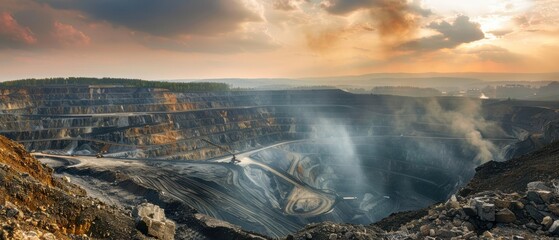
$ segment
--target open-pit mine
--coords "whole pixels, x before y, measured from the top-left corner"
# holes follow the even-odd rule
[[[176,92],[165,89],[109,85],[76,84],[35,87],[13,87],[0,89],[0,134],[20,143],[39,160],[55,169],[56,173],[67,177],[104,202],[126,208],[147,201],[164,207],[168,217],[177,223],[177,239],[205,235],[188,224],[205,215],[239,226],[243,229],[264,236],[283,237],[311,223],[329,221],[341,223],[371,224],[395,212],[419,209],[447,199],[472,178],[478,165],[493,160],[500,161],[532,150],[544,141],[546,126],[559,115],[553,103],[443,97],[433,98],[418,98],[347,93],[341,90],[216,91]]]

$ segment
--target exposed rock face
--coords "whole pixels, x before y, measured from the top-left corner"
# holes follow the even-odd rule
[[[298,239],[320,239],[433,239],[529,239],[556,239],[559,235],[559,216],[549,210],[552,205],[558,202],[553,197],[550,203],[543,202],[537,203],[531,200],[526,193],[505,193],[490,191],[486,191],[464,197],[452,198],[444,204],[439,204],[429,207],[423,216],[410,218],[405,224],[401,224],[398,229],[380,229],[372,226],[368,227],[366,234],[362,229],[360,233],[355,232],[356,227],[337,224],[325,223],[314,226],[310,226],[295,235],[287,238]],[[550,182],[538,186],[544,189],[549,189]],[[531,183],[530,187],[536,191],[545,191],[540,189],[534,189],[535,184]],[[321,233],[317,233],[314,229],[320,229]],[[461,207],[455,207],[457,202]],[[390,222],[396,219],[391,217]]]
[[[386,238],[396,236],[401,238],[418,239],[450,238],[469,239],[557,239],[559,235],[559,180],[556,175],[559,170],[557,162],[559,155],[559,142],[517,159],[513,159],[503,163],[488,163],[478,168],[476,175],[469,185],[462,189],[458,198],[451,197],[447,203],[435,205],[421,211],[398,213],[375,224],[387,232],[374,232],[380,234]],[[491,213],[494,208],[494,221],[486,215]],[[455,207],[458,202],[460,208]]]
[[[549,192],[549,188],[553,186],[552,180],[559,179],[559,151],[559,141],[543,148],[520,157],[509,160],[505,162],[497,162],[491,161],[476,168],[476,173],[474,177],[467,186],[460,190],[459,194],[463,196],[485,191],[521,192],[526,190],[527,186],[533,190],[539,186],[543,186],[541,182],[545,182],[546,188],[540,190]],[[536,195],[531,196],[536,198]]]
[[[97,238],[128,239],[133,238],[142,239],[143,237],[134,227],[134,221],[122,210],[105,204],[95,199],[86,196],[85,191],[74,185],[52,176],[52,169],[44,166],[34,158],[24,151],[21,145],[11,142],[0,135],[0,239],[55,239],[86,238],[90,237]]]
[[[163,209],[156,205],[149,203],[143,203],[135,208],[133,212],[136,222],[136,226],[140,231],[149,236],[155,237],[159,239],[168,240],[174,239],[175,231],[175,223],[170,220],[165,218],[165,214]]]
[[[555,122],[551,122],[546,125],[544,131],[544,137],[543,135],[544,140],[548,143],[553,143],[551,142],[559,141],[559,121],[553,121]]]

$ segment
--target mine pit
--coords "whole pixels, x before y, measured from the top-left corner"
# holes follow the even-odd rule
[[[155,203],[173,212],[167,216],[177,222],[179,228],[199,213],[234,224],[246,230],[272,237],[282,237],[299,229],[310,223],[326,221],[367,225],[378,221],[392,213],[419,209],[447,199],[472,178],[478,165],[491,160],[502,160],[508,155],[520,151],[516,145],[527,133],[543,127],[528,123],[530,117],[516,115],[523,108],[509,108],[504,112],[493,111],[505,103],[467,99],[421,98],[350,94],[339,90],[302,91],[262,91],[207,93],[178,93],[123,87],[72,86],[66,92],[56,88],[33,89],[34,96],[30,104],[18,100],[20,95],[10,93],[1,107],[2,134],[19,142],[62,176],[67,176],[98,198],[126,209],[146,201]],[[554,118],[558,114],[542,108],[537,110],[540,117]]]

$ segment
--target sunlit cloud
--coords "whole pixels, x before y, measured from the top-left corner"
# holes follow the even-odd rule
[[[159,1],[155,0],[81,0],[3,0],[0,4],[0,53],[3,61],[0,70],[6,79],[24,77],[31,72],[39,76],[44,70],[56,75],[100,75],[103,69],[111,73],[121,72],[121,76],[175,78],[228,76],[233,77],[292,77],[355,74],[364,74],[372,72],[471,71],[559,71],[545,59],[559,59],[548,49],[554,49],[559,37],[559,0],[474,0],[465,2],[440,0],[219,0],[212,1],[182,0]],[[141,70],[126,63],[125,56],[133,56]],[[20,59],[49,59],[44,61],[26,61],[23,65]],[[61,66],[74,65],[72,72]],[[107,62],[121,60],[108,67]],[[83,61],[74,61],[78,55]],[[169,67],[178,65],[195,67]]]

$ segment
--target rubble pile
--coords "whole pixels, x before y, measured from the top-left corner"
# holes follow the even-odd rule
[[[468,239],[472,240],[483,239],[554,239],[559,238],[559,179],[549,182],[532,182],[528,184],[526,192],[516,193],[505,193],[498,191],[484,191],[464,197],[453,195],[447,202],[434,205],[428,208],[424,216],[416,218],[402,225],[398,229],[390,230],[382,229],[375,225],[365,226],[346,225],[330,223],[310,225],[296,234],[289,236],[285,239],[428,239]]]
[[[484,191],[466,197],[452,196],[447,202],[432,206],[424,217],[414,220],[387,234],[407,235],[411,239],[543,239],[559,238],[559,181],[545,182],[532,182],[527,185],[527,191],[522,193],[505,193],[498,191]]]

